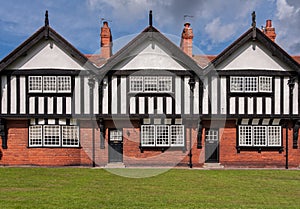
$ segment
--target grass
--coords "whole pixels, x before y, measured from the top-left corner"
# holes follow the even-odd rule
[[[2,167],[0,170],[0,208],[248,208],[300,208],[300,171],[293,170],[192,170],[174,169],[156,176],[145,178],[127,178],[115,175],[103,169],[77,168],[8,168]],[[126,172],[134,172],[137,170],[131,170],[127,169]],[[144,170],[138,170],[139,173]]]

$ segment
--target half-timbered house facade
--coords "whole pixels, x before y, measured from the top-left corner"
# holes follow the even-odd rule
[[[2,141],[0,165],[79,165],[102,166],[118,165],[127,166],[176,166],[201,167],[210,166],[265,167],[300,167],[300,157],[298,131],[300,122],[299,103],[300,99],[299,74],[300,70],[299,57],[291,56],[275,43],[276,33],[269,20],[262,31],[254,25],[217,56],[192,55],[193,31],[188,22],[184,25],[179,48],[152,25],[152,12],[149,16],[149,25],[136,37],[112,56],[112,37],[108,23],[104,21],[101,31],[101,55],[84,55],[75,48],[49,26],[48,14],[46,12],[45,25],[1,61],[0,72],[1,99],[0,104],[0,132]]]

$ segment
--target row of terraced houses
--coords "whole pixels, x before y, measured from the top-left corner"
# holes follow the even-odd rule
[[[2,143],[0,150],[0,165],[26,165],[61,166],[73,165],[90,166],[101,166],[120,165],[128,167],[133,166],[174,166],[197,167],[213,166],[226,167],[262,167],[295,168],[300,166],[299,130],[300,120],[300,87],[299,82],[300,56],[291,56],[275,42],[276,34],[271,20],[267,20],[264,28],[257,28],[254,17],[249,29],[217,56],[193,55],[193,31],[189,23],[185,23],[181,36],[181,43],[178,47],[153,26],[151,11],[149,17],[149,24],[142,32],[112,56],[112,37],[108,22],[103,22],[100,35],[101,50],[99,54],[84,55],[53,29],[49,25],[48,12],[45,16],[45,24],[0,62],[0,132]]]

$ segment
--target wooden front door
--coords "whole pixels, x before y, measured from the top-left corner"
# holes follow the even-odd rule
[[[218,130],[214,130],[210,129],[205,131],[205,162],[208,163],[219,163],[219,135]]]
[[[109,162],[123,162],[123,133],[122,129],[111,129],[109,132]]]

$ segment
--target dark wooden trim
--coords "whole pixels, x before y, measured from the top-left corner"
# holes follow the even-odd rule
[[[211,101],[212,99],[212,75],[208,76],[208,86],[207,84],[208,92],[208,113],[211,114],[212,112],[212,105]]]
[[[284,114],[284,78],[283,76],[279,77],[281,78],[280,83],[280,114]]]
[[[162,98],[163,102],[162,100],[163,106],[163,113],[166,114],[167,114],[167,100],[166,96],[163,96]]]
[[[84,114],[84,110],[85,102],[87,102],[85,98],[87,98],[85,97],[89,95],[85,95],[85,81],[84,83],[85,77],[83,76],[78,77],[80,78],[80,93],[79,97],[81,102],[80,105],[80,111],[83,115]]]
[[[47,114],[48,112],[48,97],[44,97],[44,114]],[[64,111],[64,113],[65,113],[65,112]]]
[[[220,102],[221,96],[221,78],[217,76],[216,75],[217,83],[217,96],[216,94],[217,98],[217,114],[220,114],[221,112],[221,100]]]
[[[175,93],[176,89],[176,84],[175,86],[176,78],[178,76],[172,76],[172,92],[174,92],[174,93],[173,95],[169,95],[171,96],[172,104],[171,109],[172,107],[171,113],[174,114],[176,113],[176,102],[175,97],[176,91]]]
[[[53,114],[57,114],[57,98],[55,95],[53,98]]]
[[[117,114],[121,114],[121,101],[122,103],[121,94],[121,84],[120,86],[121,82],[121,76],[118,76],[116,77],[117,81]]]
[[[149,114],[149,110],[148,103],[149,105],[148,101],[148,97],[145,97],[145,101],[144,99],[145,103],[144,101],[145,109],[145,114]]]
[[[2,71],[1,70],[1,74],[6,75],[25,75],[32,76],[30,75],[38,76],[42,76],[46,75],[47,76],[51,75],[55,76],[59,75],[60,76],[78,76],[79,74],[82,75],[88,75],[88,71],[77,70],[59,69],[26,69],[20,70],[10,69],[6,69]]]
[[[184,96],[185,98],[185,85],[184,80],[185,82],[185,77],[183,76],[181,76],[181,104],[180,102],[181,106],[180,104],[181,108],[181,114],[185,114],[185,110],[184,106],[185,108],[185,104],[184,100],[185,102]]]
[[[39,110],[38,112],[39,108],[39,97],[37,96],[34,97],[35,101],[35,114],[39,114]]]
[[[63,96],[62,99],[62,113],[65,114],[66,114],[66,96]]]
[[[134,76],[171,76],[175,75],[180,76],[191,76],[193,75],[192,71],[188,70],[176,70],[164,69],[162,68],[158,70],[156,69],[146,69],[148,70],[143,69],[125,70],[109,70],[109,72],[107,72],[107,76],[113,76],[111,75],[118,76],[126,76],[130,77],[131,75]]]
[[[268,76],[269,78],[270,74],[272,76],[284,76],[297,75],[297,73],[296,72],[284,71],[266,70],[245,69],[244,69],[242,70],[217,70],[217,74],[220,76],[255,76],[253,77],[262,76]]]
[[[7,114],[11,114],[11,76],[9,75],[7,75],[6,79],[7,77]]]
[[[141,97],[135,97],[135,113],[138,114],[139,114],[140,109],[139,106],[139,98]]]
[[[20,114],[20,104],[21,106],[20,101],[20,76],[18,76],[20,75],[16,76],[16,105],[15,103],[16,107],[16,113],[19,114]]]
[[[108,76],[107,80],[108,90],[108,105],[107,103],[108,107],[108,113],[111,114],[112,112],[112,76]]]

